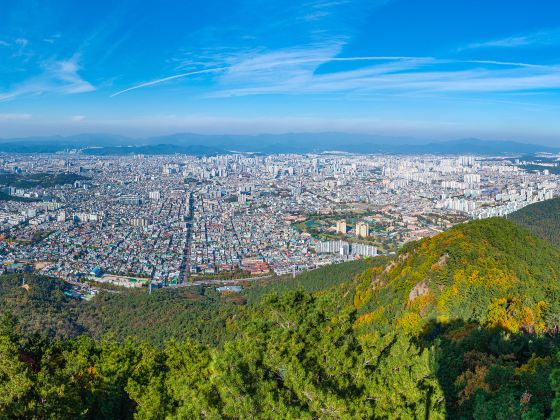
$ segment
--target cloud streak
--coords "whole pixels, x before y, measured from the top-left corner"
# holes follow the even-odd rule
[[[147,82],[142,83],[117,92],[109,96],[111,97],[115,97],[130,91],[146,87],[148,87],[167,82],[169,81],[196,75],[212,73],[216,73],[227,70],[227,67],[222,67],[218,68],[207,69],[196,71],[179,74],[158,79]]]
[[[350,57],[336,57],[333,50],[333,55],[310,52],[303,50],[278,51],[255,57],[242,58],[219,77],[217,89],[208,95],[216,97],[241,96],[271,94],[312,94],[383,93],[392,92],[412,93],[422,91],[457,92],[490,92],[523,91],[535,89],[559,89],[560,67],[517,62],[481,60],[440,59],[432,57],[376,56]],[[319,71],[322,65],[339,62],[357,63],[362,62],[366,65],[354,69],[325,72]]]
[[[252,71],[270,70],[279,67],[310,64],[320,64],[330,62],[376,61],[399,60],[416,59],[412,57],[361,57],[333,58],[327,57],[305,58],[300,58],[296,55],[289,58],[280,55],[277,60],[267,60],[263,61],[258,59],[252,61],[241,62],[236,65],[232,65],[200,70],[169,76],[142,83],[116,92],[110,95],[110,97],[115,97],[134,90],[152,86],[175,80],[184,78],[196,75],[222,73],[226,72],[231,75],[238,73],[246,73]]]
[[[346,94],[350,93],[371,94],[378,92],[415,93],[425,91],[452,92],[510,92],[546,89],[559,89],[560,66],[536,64],[512,61],[461,59],[447,59],[418,56],[361,56],[339,57],[345,41],[337,40],[330,42],[271,51],[245,51],[236,53],[220,54],[207,62],[217,66],[169,76],[138,84],[114,93],[110,97],[118,96],[131,91],[197,75],[207,74],[213,76],[209,81],[206,97],[224,97],[272,94]],[[322,66],[335,64],[340,65],[326,68]]]
[[[461,50],[475,49],[492,48],[512,48],[560,45],[560,28],[554,28],[556,29],[544,30],[535,32],[490,40],[482,42],[472,43],[460,49]]]

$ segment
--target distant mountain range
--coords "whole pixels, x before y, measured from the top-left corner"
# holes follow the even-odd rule
[[[181,133],[172,135],[136,138],[107,134],[83,134],[71,136],[54,136],[0,139],[0,152],[11,153],[54,153],[70,149],[81,149],[85,153],[93,155],[158,154],[171,154],[180,153],[200,156],[236,152],[242,152],[264,154],[291,153],[320,153],[332,151],[368,154],[380,153],[403,154],[452,154],[515,155],[542,152],[560,152],[560,147],[555,147],[509,141],[499,141],[475,139],[464,139],[449,141],[433,141],[411,138],[341,133],[302,133],[247,135],[208,135],[188,133]]]

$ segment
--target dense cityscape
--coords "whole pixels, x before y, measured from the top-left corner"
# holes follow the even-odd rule
[[[550,163],[550,170],[527,170],[527,162],[509,158],[331,154],[254,156],[250,154],[232,154],[209,157],[196,157],[183,155],[98,157],[75,153],[60,153],[52,155],[11,155],[0,158],[3,199],[0,203],[1,259],[4,271],[29,270],[74,282],[86,279],[128,286],[175,286],[202,279],[223,279],[290,274],[352,259],[395,253],[401,244],[437,234],[458,223],[471,219],[504,216],[529,204],[552,198],[560,193],[557,163]]]

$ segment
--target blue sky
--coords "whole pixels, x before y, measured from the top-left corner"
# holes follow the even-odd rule
[[[0,137],[105,132],[139,136],[179,132],[218,133],[261,133],[341,131],[440,139],[472,136],[560,144],[560,2],[553,0],[534,1],[522,0],[326,0],[292,1],[288,0],[82,1],[0,0]]]

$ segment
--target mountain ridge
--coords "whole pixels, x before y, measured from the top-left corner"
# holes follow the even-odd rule
[[[530,154],[540,152],[560,152],[560,148],[535,144],[501,140],[484,140],[472,138],[443,141],[402,137],[328,132],[324,133],[299,133],[244,135],[211,135],[186,133],[138,138],[99,133],[68,136],[51,136],[10,139],[0,139],[0,152],[29,153],[52,153],[69,149],[79,149],[104,148],[103,154],[128,154],[136,147],[148,154],[162,153],[166,154],[185,153],[194,150],[193,154],[205,154],[226,153],[232,151],[266,154],[287,153],[321,153],[327,151],[370,154],[380,153],[407,154],[476,154],[485,155]],[[168,150],[161,151],[163,145],[168,145]]]

